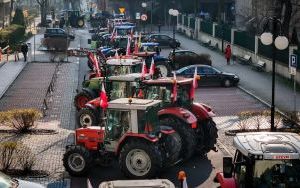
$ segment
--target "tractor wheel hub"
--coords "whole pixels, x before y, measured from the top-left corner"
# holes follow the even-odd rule
[[[150,170],[151,166],[151,161],[149,156],[145,151],[137,149],[133,149],[135,150],[130,151],[127,156],[126,159],[126,164],[128,168],[128,169],[131,173],[136,175],[138,176],[142,176],[148,172]]]

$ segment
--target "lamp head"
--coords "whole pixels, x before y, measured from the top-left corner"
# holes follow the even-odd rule
[[[273,41],[273,37],[272,33],[268,32],[264,32],[261,36],[260,38],[261,42],[265,45],[271,45]]]
[[[286,49],[287,48],[289,44],[288,39],[284,36],[279,36],[277,37],[276,37],[275,41],[275,45],[277,49],[282,50]]]

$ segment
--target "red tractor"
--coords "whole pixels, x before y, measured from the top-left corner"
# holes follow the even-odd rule
[[[92,126],[84,128],[80,128],[75,131],[75,144],[67,146],[63,159],[63,163],[66,170],[73,176],[81,176],[87,173],[94,161],[101,162],[104,166],[111,162],[114,158],[118,159],[121,171],[129,178],[138,179],[142,179],[155,177],[160,173],[161,169],[172,165],[179,160],[179,152],[181,148],[181,141],[178,135],[172,128],[159,124],[157,113],[161,104],[161,100],[130,99],[132,98],[121,98],[109,102],[108,107],[106,110],[105,126]]]

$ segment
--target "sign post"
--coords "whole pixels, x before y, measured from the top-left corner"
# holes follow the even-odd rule
[[[296,99],[297,98],[296,95],[296,81],[295,79],[297,71],[297,55],[293,54],[290,55],[290,60],[289,64],[290,74],[292,75],[294,82],[294,113],[296,113],[296,105],[297,107],[296,102],[297,102]]]
[[[145,34],[145,27],[146,23],[145,23],[147,20],[147,15],[146,14],[142,14],[141,17],[142,22],[143,20],[144,32]]]

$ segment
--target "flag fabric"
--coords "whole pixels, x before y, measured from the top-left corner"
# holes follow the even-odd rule
[[[135,39],[134,49],[134,53],[138,53],[139,50],[138,43],[137,39]]]
[[[111,42],[115,40],[115,36],[116,32],[115,34],[116,31],[114,27],[112,34],[111,35]]]
[[[174,81],[173,85],[173,89],[172,94],[173,98],[173,102],[176,102],[177,98],[177,81],[176,74],[177,73],[173,72],[173,83]]]
[[[155,67],[154,63],[154,59],[152,58],[151,64],[150,67],[149,73],[152,77],[154,75]]]
[[[126,55],[130,55],[130,46],[131,40],[130,36],[128,36],[127,41],[126,54]]]
[[[145,62],[146,61],[143,61],[142,68],[142,74],[141,72],[142,76],[141,74],[142,79],[144,79],[147,73],[147,68]]]
[[[195,90],[198,86],[197,79],[197,67],[195,67],[194,78],[193,76],[193,81],[190,93],[190,98],[193,99],[194,99],[195,95]]]
[[[108,100],[105,89],[104,85],[102,82],[102,87],[100,95],[100,107],[104,109],[106,109],[108,106]]]
[[[96,73],[96,77],[101,77],[101,73],[98,60],[96,56],[94,54],[94,65]]]
[[[144,98],[143,91],[142,89],[139,89],[138,96],[138,98]]]

